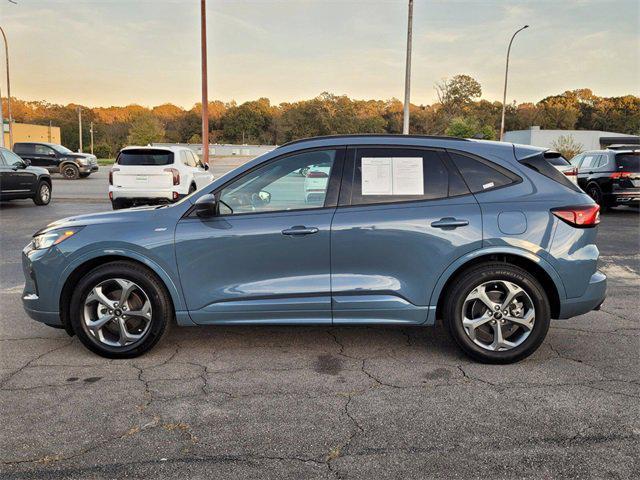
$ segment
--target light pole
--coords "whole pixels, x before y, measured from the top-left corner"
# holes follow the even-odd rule
[[[507,53],[506,61],[505,76],[503,98],[503,102],[501,119],[500,136],[500,141],[503,141],[505,121],[506,102],[507,86],[508,76],[509,60],[510,50],[514,39],[517,34],[521,31],[529,27],[529,25],[525,25],[515,32],[511,38],[508,48]]]
[[[81,108],[79,105],[77,109],[78,113],[78,117],[79,133],[79,153],[83,153],[82,134],[82,123],[81,112]]]
[[[1,88],[0,90],[0,146],[5,147],[4,138],[4,130],[3,111],[2,101]]]
[[[208,165],[209,159],[209,130],[208,107],[207,71],[207,47],[206,24],[206,0],[201,0],[201,55],[202,77],[202,153],[203,151],[202,160],[204,165]]]
[[[13,145],[12,113],[11,106],[10,74],[9,60],[8,41],[4,30],[0,26],[0,31],[3,37],[5,45],[6,68],[7,86],[7,96],[8,94],[7,103],[8,116],[9,132],[9,149],[11,149]],[[2,134],[4,138],[4,127],[2,127]]]
[[[409,109],[410,101],[410,88],[411,66],[412,31],[413,11],[413,0],[409,0],[408,11],[407,47],[406,58],[405,85],[404,110],[403,121],[403,134],[409,134],[409,119],[410,113]]]

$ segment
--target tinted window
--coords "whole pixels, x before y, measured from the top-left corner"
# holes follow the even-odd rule
[[[616,155],[616,161],[617,169],[621,171],[634,172],[640,172],[640,153],[630,154],[620,154]]]
[[[483,161],[460,154],[451,152],[450,155],[472,193],[480,192],[494,188],[505,186],[517,180],[517,177],[499,166],[493,164],[489,165],[489,162]]]
[[[599,156],[600,155],[594,154],[589,154],[585,155],[584,159],[580,166],[581,169],[595,168],[598,162]]]
[[[554,157],[547,158],[547,160],[551,165],[558,166],[567,166],[571,164],[565,159],[561,156],[556,156]]]
[[[438,199],[447,197],[450,193],[449,171],[446,166],[441,153],[434,151],[414,149],[361,148],[356,152],[351,203],[352,205]],[[469,193],[461,179],[457,178],[452,184],[453,190],[452,195],[457,195]]]
[[[169,165],[174,163],[174,156],[173,152],[164,150],[142,149],[132,149],[121,151],[117,158],[116,163],[120,165],[143,165],[156,166]]]
[[[34,152],[34,148],[32,144],[16,143],[13,148],[14,152],[20,154],[29,154]]]
[[[254,213],[270,211],[295,210],[323,207],[336,154],[334,150],[304,152],[274,161],[245,175],[228,185],[220,192],[221,214],[232,214]]]
[[[547,152],[540,152],[540,153],[520,160],[521,163],[530,169],[574,191],[583,193],[581,192],[583,191],[567,178],[567,176],[551,165],[546,157]]]
[[[54,150],[50,147],[44,145],[36,144],[34,145],[35,153],[35,154],[40,155],[46,155],[46,156],[54,154]]]
[[[25,163],[22,158],[17,155],[14,153],[8,150],[3,150],[3,155],[8,166],[9,165],[10,166],[18,164],[23,164]]]

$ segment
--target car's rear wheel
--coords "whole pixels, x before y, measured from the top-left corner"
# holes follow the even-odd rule
[[[77,336],[87,348],[103,357],[112,358],[132,358],[143,354],[149,350],[162,338],[174,316],[171,300],[162,282],[147,268],[132,262],[120,261],[105,264],[95,268],[80,279],[71,298],[70,309],[70,322]]]
[[[592,183],[586,186],[586,193],[601,207],[601,211],[606,211],[609,206],[605,204],[604,200],[604,196],[602,190],[596,183]]]
[[[112,206],[113,210],[117,210],[125,208],[129,208],[130,204],[130,202],[123,199],[116,199],[112,200]]]
[[[550,322],[550,308],[547,296],[542,286],[533,276],[523,269],[514,265],[503,263],[485,263],[464,272],[457,278],[444,302],[444,317],[449,333],[466,354],[479,361],[487,363],[510,363],[518,361],[532,354],[540,345],[546,336]]]
[[[37,186],[35,195],[33,198],[33,200],[36,205],[43,206],[49,204],[51,199],[51,185],[46,181],[41,181]]]
[[[66,180],[73,180],[78,179],[80,174],[79,169],[75,164],[69,163],[63,165],[60,172]]]

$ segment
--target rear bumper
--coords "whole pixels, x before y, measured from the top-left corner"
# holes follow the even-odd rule
[[[640,189],[634,189],[632,190],[625,190],[615,191],[605,195],[605,199],[611,204],[627,204],[640,203]]]
[[[112,194],[112,199],[143,200],[158,200],[173,201],[173,191],[165,190],[147,190],[109,189]],[[184,196],[179,194],[179,197]]]
[[[606,295],[606,285],[607,287],[606,275],[599,271],[592,275],[586,290],[582,296],[561,301],[559,319],[566,319],[587,313],[597,308],[604,302]]]

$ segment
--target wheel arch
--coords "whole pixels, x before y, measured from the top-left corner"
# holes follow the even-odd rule
[[[117,254],[105,254],[86,257],[70,266],[66,270],[67,274],[62,276],[61,285],[58,298],[59,304],[60,318],[64,328],[70,336],[75,334],[69,320],[69,306],[74,287],[80,279],[91,270],[99,266],[116,261],[127,261],[141,266],[145,268],[155,275],[168,292],[176,317],[179,312],[185,309],[181,291],[164,269],[151,260],[135,255],[128,255],[122,251]],[[183,320],[181,323],[190,323]]]
[[[493,250],[486,250],[474,253],[457,260],[443,273],[437,283],[431,298],[431,306],[437,298],[434,320],[442,317],[444,299],[449,288],[465,270],[486,262],[502,262],[520,267],[533,274],[536,279],[540,282],[549,300],[552,318],[559,318],[561,301],[566,297],[563,282],[553,267],[543,259],[527,252],[513,250],[505,251]]]

